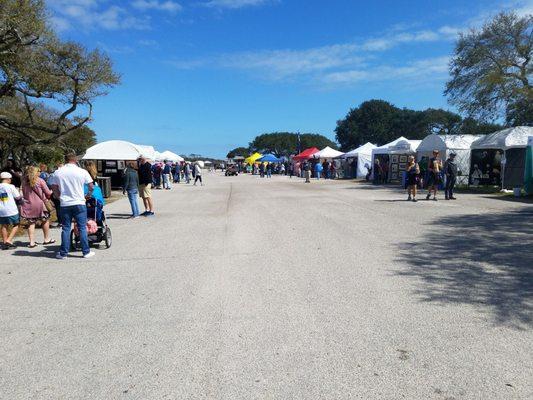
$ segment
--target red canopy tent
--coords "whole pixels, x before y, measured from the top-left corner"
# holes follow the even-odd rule
[[[310,148],[309,148],[303,151],[299,154],[293,157],[293,160],[301,161],[309,159],[316,153],[320,151],[318,148],[314,147]]]

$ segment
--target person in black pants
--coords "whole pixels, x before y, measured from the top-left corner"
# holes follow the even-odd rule
[[[445,193],[445,200],[456,200],[453,194],[454,187],[456,182],[458,171],[457,165],[455,161],[456,153],[451,153],[445,163],[444,168],[444,172],[446,176]]]

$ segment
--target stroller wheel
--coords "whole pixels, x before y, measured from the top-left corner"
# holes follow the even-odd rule
[[[110,248],[112,244],[112,235],[111,231],[109,227],[107,227],[105,234],[104,240],[105,242],[106,248]]]

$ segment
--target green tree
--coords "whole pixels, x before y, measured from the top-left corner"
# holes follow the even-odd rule
[[[298,134],[289,132],[276,132],[259,135],[250,143],[249,148],[251,152],[272,153],[278,156],[288,156],[296,154],[298,150]],[[337,145],[326,137],[319,134],[303,133],[305,134],[300,134],[300,147],[302,150],[309,147],[323,148],[329,146],[333,148],[337,148]]]
[[[505,119],[508,124],[533,124],[532,106],[533,100],[533,92],[530,81],[533,71],[533,66],[531,62],[533,47],[533,15],[520,16],[512,13],[501,13],[480,29],[473,29],[467,33],[461,34],[456,45],[450,68],[451,78],[446,87],[445,93],[453,105],[457,106],[459,110],[469,116],[477,119],[493,121],[499,119]]]
[[[77,43],[60,41],[47,26],[45,8],[42,0],[0,0],[0,99],[8,98],[20,103],[16,113],[7,112],[3,106],[0,110],[0,127],[22,136],[31,144],[53,145],[70,133],[76,131],[91,120],[94,98],[107,94],[107,89],[119,83],[119,76],[113,71],[111,60],[97,50],[89,51]],[[39,101],[45,101],[58,107],[55,113],[44,121],[39,115],[42,105]]]
[[[250,152],[249,148],[243,147],[238,147],[230,151],[227,155],[227,158],[233,158],[237,156],[246,157],[250,154]]]

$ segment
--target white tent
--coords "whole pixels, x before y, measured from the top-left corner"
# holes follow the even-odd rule
[[[401,156],[413,155],[415,154],[422,140],[410,140],[402,136],[391,142],[379,147],[372,149],[372,167],[374,164],[376,156],[381,155],[387,155],[391,156],[389,160],[389,180],[396,180],[400,179],[405,167],[405,164],[407,160],[403,161]],[[374,166],[372,169],[372,178],[374,171]]]
[[[166,160],[174,162],[183,162],[184,160],[182,157],[168,150],[161,153],[160,154],[161,160]]]
[[[528,136],[533,136],[533,127],[520,126],[520,127],[509,128],[490,134],[482,136],[472,144],[471,149],[496,149],[507,150],[511,148],[526,148],[528,141]]]
[[[471,159],[471,144],[481,137],[477,135],[442,135],[432,134],[423,139],[417,150],[417,160],[419,161],[424,157],[430,158],[434,150],[439,150],[442,160],[446,160],[451,153],[455,153],[456,155],[455,161],[458,167],[459,173],[457,182],[463,184],[467,184],[470,173]]]
[[[156,161],[156,156],[159,154],[155,150],[153,146],[143,145],[135,145],[141,150],[142,154],[142,156],[149,160],[154,161]]]
[[[372,164],[372,150],[378,146],[368,142],[367,143],[349,152],[346,153],[341,157],[345,159],[350,158],[357,158],[357,165],[356,178],[363,178],[367,175],[367,170],[364,165],[368,164],[371,168]]]
[[[494,179],[490,179],[490,170],[494,176],[494,172],[500,170],[501,184],[503,188],[512,188],[522,186],[524,177],[525,167],[526,149],[528,141],[528,137],[533,135],[533,127],[521,126],[506,129],[483,136],[473,142],[471,147],[472,153],[471,157],[479,166],[482,170],[483,174],[489,176],[490,184],[494,184]]]
[[[130,142],[118,140],[111,140],[109,141],[101,142],[89,148],[83,157],[86,160],[114,160],[118,161],[127,160],[137,160],[141,155],[143,151],[140,147]]]
[[[344,153],[341,152],[333,149],[328,146],[323,149],[317,153],[313,154],[313,158],[318,159],[330,159],[338,157],[343,155]]]

